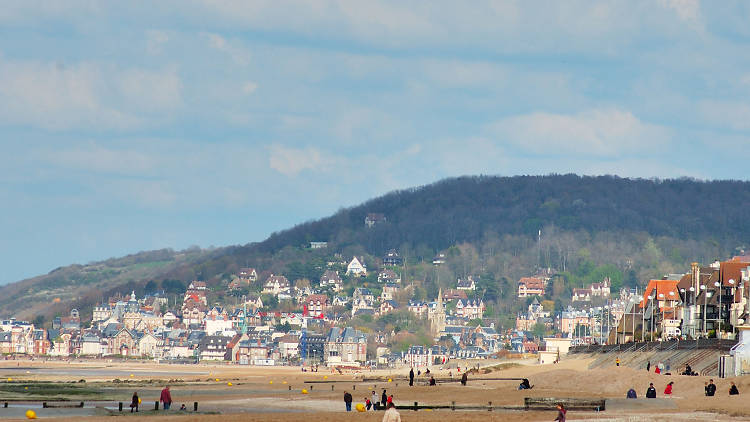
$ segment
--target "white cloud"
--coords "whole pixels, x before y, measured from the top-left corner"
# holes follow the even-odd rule
[[[170,68],[160,71],[152,71],[141,69],[127,69],[119,73],[116,81],[119,90],[128,102],[136,105],[142,110],[170,110],[179,107],[182,103],[181,93],[183,86],[176,68]]]
[[[669,142],[671,136],[669,130],[660,126],[642,122],[629,111],[611,110],[592,110],[570,115],[540,112],[504,118],[490,125],[490,130],[498,140],[510,142],[523,149],[537,154],[557,154],[561,155],[574,154],[601,156],[611,156],[619,154],[645,153],[662,147]]]
[[[242,87],[242,92],[248,95],[254,93],[258,87],[257,83],[249,81],[249,82],[244,83]]]
[[[735,101],[709,100],[705,100],[698,103],[698,110],[702,117],[710,124],[719,128],[729,128],[735,130],[750,130],[750,104],[745,102]]]
[[[175,69],[151,70],[135,68],[126,68],[94,62],[81,62],[68,65],[62,63],[16,60],[4,60],[0,57],[0,123],[36,126],[54,130],[83,129],[131,129],[143,126],[149,116],[144,116],[143,111],[156,112],[170,111],[181,104],[181,81]]]
[[[89,144],[60,149],[47,149],[37,154],[38,158],[47,164],[64,168],[112,174],[137,175],[144,176],[152,173],[159,165],[159,160],[148,153],[132,149],[107,147],[95,142],[87,143]]]
[[[209,46],[228,55],[234,62],[240,65],[245,66],[249,64],[251,59],[251,55],[246,49],[239,47],[228,41],[220,35],[215,33],[206,33],[205,36],[208,40]]]
[[[169,36],[167,32],[162,30],[146,30],[146,49],[149,54],[153,55],[157,55],[161,53],[164,45],[169,41]]]
[[[674,11],[680,19],[692,25],[701,25],[700,4],[699,0],[659,0],[659,4],[663,7],[668,8]]]
[[[323,171],[328,171],[333,164],[333,159],[327,156],[319,150],[313,147],[301,148],[292,148],[279,145],[272,145],[268,148],[270,153],[269,160],[269,167],[286,176],[291,177],[296,176],[301,172],[306,170]]]

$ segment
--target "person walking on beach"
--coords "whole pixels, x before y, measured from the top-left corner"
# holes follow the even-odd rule
[[[386,404],[387,406],[388,397],[384,388],[381,397],[381,404],[383,409],[387,409]]]
[[[650,385],[646,393],[646,398],[656,398],[656,390],[654,387],[653,383],[650,383]]]
[[[553,421],[565,422],[566,418],[566,415],[567,411],[562,403],[558,403],[557,406],[558,414],[555,420]]]
[[[650,368],[651,366],[650,359],[647,363],[646,369],[648,373],[649,371],[650,373]]]
[[[375,390],[372,390],[371,396],[371,400],[373,408],[373,410],[379,410],[379,402]]]
[[[164,411],[165,410],[169,410],[170,406],[171,406],[172,400],[169,385],[165,386],[163,390],[161,391],[160,400],[163,404]]]
[[[464,372],[461,378],[461,384],[464,386],[468,385],[467,384],[468,377],[466,372]]]
[[[436,386],[436,381],[434,377],[432,375],[429,381],[429,386]]]
[[[665,396],[671,398],[673,382],[669,382],[665,388],[664,393]]]
[[[713,381],[713,379],[710,379],[708,384],[705,387],[705,395],[708,396],[714,396],[716,391],[716,386]]]
[[[364,398],[366,406],[366,410],[369,411],[371,409],[372,405],[372,403],[369,398],[366,397]]]
[[[345,391],[344,396],[344,400],[347,413],[351,411],[351,407],[352,401],[353,399],[351,394],[347,391]]]
[[[620,365],[620,361],[621,363],[619,356],[617,357],[615,362],[617,367],[621,366]]]
[[[135,412],[138,412],[139,402],[140,399],[139,398],[137,392],[134,392],[130,406],[132,414],[135,409]]]
[[[383,417],[382,422],[401,422],[401,420],[400,415],[396,409],[394,404],[393,403],[389,403],[386,411]]]
[[[739,392],[737,387],[734,382],[731,382],[731,386],[729,390],[729,395],[739,395]]]
[[[409,374],[409,386],[413,386],[414,378],[414,373],[413,368],[411,368]]]

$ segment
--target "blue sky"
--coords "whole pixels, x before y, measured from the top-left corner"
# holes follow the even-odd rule
[[[700,2],[695,0],[443,2],[303,1],[299,2],[191,0],[148,2],[40,1],[3,1],[0,20],[0,284],[47,272],[60,265],[87,262],[153,248],[244,244],[303,221],[318,218],[392,190],[430,183],[442,178],[470,174],[516,175],[557,173],[602,174],[641,177],[693,177],[705,179],[747,179],[750,138],[750,2]]]

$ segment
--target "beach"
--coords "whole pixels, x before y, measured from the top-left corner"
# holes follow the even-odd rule
[[[449,371],[431,367],[432,374],[440,381],[437,386],[426,386],[428,377],[423,374],[417,377],[416,385],[410,388],[406,379],[409,369],[335,372],[321,367],[319,372],[302,372],[299,367],[256,367],[222,364],[176,365],[143,361],[75,360],[68,362],[34,360],[0,361],[0,382],[17,386],[51,382],[63,382],[76,387],[84,385],[91,391],[80,397],[87,407],[79,410],[45,409],[39,411],[38,418],[54,417],[59,420],[93,421],[106,419],[119,414],[116,403],[123,402],[128,417],[186,421],[201,420],[236,421],[335,422],[353,419],[372,421],[382,419],[382,412],[344,412],[343,394],[346,390],[353,395],[355,404],[361,403],[375,391],[379,398],[384,388],[398,406],[424,405],[493,406],[492,410],[400,410],[403,420],[418,421],[442,418],[459,421],[481,420],[528,421],[553,420],[556,414],[553,410],[522,410],[525,397],[607,399],[607,409],[601,412],[576,410],[568,411],[568,420],[653,421],[682,420],[687,421],[750,420],[750,407],[745,402],[743,392],[750,394],[750,376],[733,378],[740,391],[740,396],[728,396],[729,379],[716,379],[717,393],[715,397],[704,397],[704,384],[710,377],[667,376],[616,366],[587,370],[590,359],[570,358],[553,365],[539,366],[531,360],[509,363],[470,374],[466,386],[450,381]],[[28,397],[22,392],[13,396],[8,409],[0,408],[0,419],[23,419],[22,407],[38,408],[44,397]],[[153,411],[161,390],[169,383],[174,402],[170,411]],[[141,412],[131,415],[127,406],[134,391],[142,398]],[[518,380],[497,380],[497,378],[528,378],[534,389],[518,390]],[[654,383],[658,398],[654,400],[643,398],[649,383]],[[674,380],[673,398],[663,398],[664,386]],[[633,387],[640,397],[636,400],[625,400],[625,393]],[[454,368],[450,374],[456,382],[460,376]],[[198,413],[192,412],[194,402],[198,402]],[[178,410],[183,403],[188,411]]]

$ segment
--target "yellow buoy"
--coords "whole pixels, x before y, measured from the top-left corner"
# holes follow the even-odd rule
[[[230,382],[227,383],[228,386],[232,386],[232,383]]]
[[[141,404],[141,398],[139,398],[138,401],[139,404]]]
[[[28,389],[27,385],[26,387],[24,387],[25,390],[29,390]]]
[[[301,392],[303,394],[308,394],[308,390],[304,389],[302,389]]]
[[[355,407],[358,412],[365,412],[366,410],[365,405],[361,403],[357,403]]]
[[[31,410],[27,410],[25,413],[25,416],[29,419],[36,419],[36,415],[35,411]]]
[[[389,383],[393,381],[392,380],[390,377],[388,380]]]
[[[8,378],[7,381],[10,381],[8,382],[12,381],[12,378]]]
[[[273,381],[271,380],[270,379],[269,384],[273,384]]]
[[[133,375],[132,373],[128,376],[133,377],[134,377],[134,373]]]
[[[327,379],[328,379],[328,376],[326,375],[322,378]]]
[[[287,381],[283,381],[282,384],[287,384]]]
[[[219,378],[216,378],[215,381],[218,382],[220,381]]]

